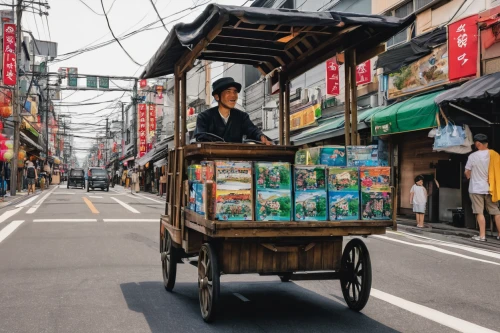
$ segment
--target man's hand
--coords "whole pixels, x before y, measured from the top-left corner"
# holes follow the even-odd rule
[[[267,145],[272,145],[273,143],[267,139],[268,138],[264,135],[262,135],[261,138],[261,142],[262,142]]]

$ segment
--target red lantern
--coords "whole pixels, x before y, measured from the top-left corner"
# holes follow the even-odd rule
[[[11,116],[12,114],[12,107],[8,106],[4,106],[0,107],[0,117],[7,118]]]

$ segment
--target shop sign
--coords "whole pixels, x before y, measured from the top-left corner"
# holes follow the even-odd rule
[[[68,78],[67,85],[69,86],[76,87],[78,84],[78,68],[67,68],[68,74]]]
[[[321,113],[322,111],[320,102],[318,103],[298,112],[295,113],[290,116],[290,130],[296,130],[304,127],[309,126],[315,123],[317,119],[321,117]]]
[[[138,131],[139,135],[139,157],[142,157],[146,152],[147,147],[146,144],[147,142],[146,137],[147,129],[146,125],[147,109],[147,105],[145,104],[139,104],[139,113],[138,117],[139,121],[138,125],[139,125]]]
[[[154,104],[149,104],[148,108],[149,112],[149,132],[151,137],[155,135],[156,127],[156,105]]]
[[[476,14],[449,25],[448,28],[449,70],[449,79],[453,80],[476,75],[477,71],[478,44],[477,25],[478,17]]]
[[[336,58],[331,58],[333,59],[329,59],[326,63],[326,82],[327,88],[326,86],[327,95],[334,96],[336,96],[340,94],[340,83],[339,70],[339,66],[337,63]]]
[[[186,126],[188,131],[191,131],[195,129],[196,127],[196,121],[198,113],[196,113],[196,111],[194,107],[189,107],[186,112],[187,115],[186,120]]]
[[[143,79],[139,81],[139,85],[140,89],[143,89],[147,87],[147,80],[145,79]]]
[[[95,76],[88,76],[87,79],[87,87],[92,88],[97,88],[97,77]]]
[[[372,81],[371,60],[367,60],[367,61],[356,66],[356,83],[357,85],[361,85],[369,83]]]
[[[109,77],[99,77],[99,88],[109,89]]]
[[[388,86],[388,99],[392,99],[409,94],[414,94],[426,89],[443,85],[449,83],[448,72],[448,54],[447,45],[445,44],[434,49],[432,53],[426,56],[421,58],[396,72],[389,75]]]
[[[5,23],[3,31],[3,81],[4,85],[11,86],[16,85],[17,79],[17,70],[16,37],[16,24]]]

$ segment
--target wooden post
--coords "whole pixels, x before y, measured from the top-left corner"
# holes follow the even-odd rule
[[[279,78],[279,114],[278,118],[279,124],[278,123],[279,129],[279,145],[284,145],[284,92],[284,87],[285,83],[284,76],[282,72],[278,72]]]
[[[290,81],[286,78],[284,97],[284,107],[285,105],[284,111],[285,133],[285,137],[284,144],[286,145],[290,145]]]
[[[358,139],[357,118],[357,95],[356,72],[356,50],[355,49],[349,52],[350,78],[351,102],[351,145],[359,145]]]
[[[181,116],[180,133],[181,137],[180,138],[180,143],[182,147],[186,145],[186,119],[187,103],[186,99],[187,97],[187,93],[186,89],[187,85],[186,78],[186,73],[185,70],[182,74],[181,83],[181,103],[180,112]]]
[[[344,84],[345,96],[344,108],[345,122],[345,144],[346,146],[351,144],[350,137],[351,136],[350,131],[350,86],[351,88],[350,81],[350,67],[349,65],[351,58],[349,55],[349,51],[344,51],[344,72],[345,70],[344,76],[345,80]]]
[[[177,149],[179,146],[179,128],[180,100],[180,95],[179,88],[180,90],[179,81],[179,77],[178,73],[176,73],[174,79],[174,147]]]

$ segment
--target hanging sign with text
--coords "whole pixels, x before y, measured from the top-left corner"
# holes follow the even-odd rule
[[[147,129],[146,123],[147,111],[147,105],[145,104],[139,104],[138,118],[139,120],[138,124],[139,148],[139,157],[141,157],[146,153],[147,145],[146,147],[147,141],[146,137]]]
[[[148,105],[149,117],[149,131],[150,137],[154,137],[155,136],[156,126],[156,105],[154,104],[150,104]]]
[[[339,70],[339,66],[337,63],[336,58],[331,58],[333,59],[329,59],[326,63],[326,89],[327,95],[334,96],[336,96],[340,94],[340,85]]]
[[[361,85],[369,83],[372,81],[371,72],[371,62],[372,61],[368,60],[367,61],[356,66],[356,85]]]
[[[17,65],[16,42],[16,24],[5,23],[3,29],[3,81],[4,85],[11,86],[15,86],[17,81]]]
[[[449,79],[454,80],[475,75],[477,71],[478,45],[477,25],[478,17],[476,14],[449,25],[448,30],[448,45],[449,57],[448,61],[449,69]]]

